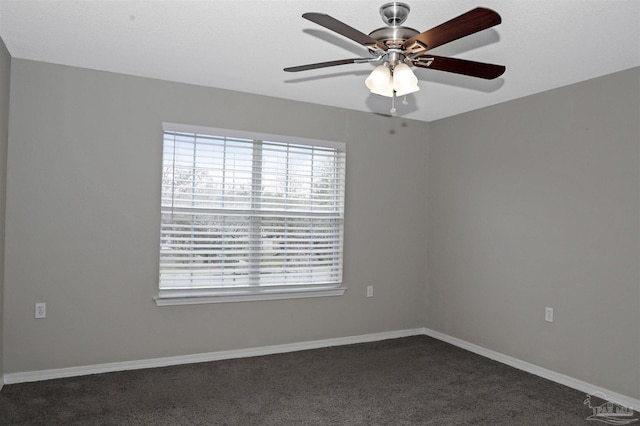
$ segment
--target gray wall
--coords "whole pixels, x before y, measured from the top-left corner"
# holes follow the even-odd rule
[[[14,59],[12,64],[6,205],[4,373],[11,373],[290,343],[426,326],[479,345],[639,399],[640,395],[640,181],[639,72],[638,68],[429,124],[239,93]],[[162,120],[347,142],[347,204],[345,238],[345,297],[186,306],[157,307],[152,300],[158,277],[159,194]],[[33,303],[48,303],[48,318],[33,319]],[[543,322],[544,306],[555,307],[555,323]],[[366,285],[375,285],[375,298],[365,298]]]
[[[6,191],[7,157],[8,135],[9,108],[10,74],[11,58],[2,40],[0,38],[0,379],[3,374],[3,329],[4,283],[4,248]]]
[[[426,194],[424,188],[428,125],[421,123],[258,96],[16,59],[12,63],[9,159],[7,184],[5,300],[5,373],[9,373],[163,357],[289,343],[419,327],[423,325]],[[158,281],[159,217],[162,121],[272,133],[347,142],[347,166],[345,236],[345,285],[349,288],[345,296],[313,299],[159,307],[152,301]],[[33,314],[35,302],[47,302],[47,318],[36,320]],[[375,297],[366,299],[366,285],[375,285]]]
[[[640,72],[638,68],[432,123],[428,165],[428,327],[493,350],[635,398],[640,396]],[[555,322],[544,322],[544,307],[555,308]]]

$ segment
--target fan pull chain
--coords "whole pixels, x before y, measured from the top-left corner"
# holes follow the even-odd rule
[[[392,97],[392,106],[390,110],[390,113],[393,114],[396,112],[395,103],[395,91]]]
[[[402,103],[404,105],[408,105],[408,101],[407,100],[406,95],[404,95]]]

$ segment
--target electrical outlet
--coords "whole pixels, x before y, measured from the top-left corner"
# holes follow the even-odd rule
[[[46,303],[36,303],[35,306],[35,318],[46,318]]]
[[[554,311],[553,313],[553,308],[549,307],[546,307],[545,310],[545,321],[549,322],[553,322],[553,317]]]
[[[369,285],[371,286],[367,286],[367,296],[368,298],[373,297],[373,286]]]

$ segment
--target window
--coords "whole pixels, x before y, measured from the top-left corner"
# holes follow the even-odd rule
[[[344,144],[339,143],[170,124],[164,124],[161,211],[160,272],[159,294],[156,302],[160,305],[341,295],[345,290],[342,285],[345,152]]]

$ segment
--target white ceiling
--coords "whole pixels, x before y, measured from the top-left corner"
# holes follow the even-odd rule
[[[387,0],[254,0],[159,1],[71,0],[0,0],[0,35],[13,57],[215,87],[388,115],[391,99],[370,94],[363,82],[374,65],[354,64],[295,73],[282,72],[284,67],[332,60],[370,56],[364,47],[302,18],[304,11],[325,13],[365,33],[385,25],[379,15],[379,7]],[[640,1],[636,0],[404,0],[412,9],[405,26],[424,31],[478,6],[488,7],[502,15],[502,24],[434,49],[434,54],[505,65],[507,69],[502,77],[490,81],[433,70],[416,69],[421,91],[408,96],[409,105],[397,105],[397,115],[423,121],[430,121],[634,67],[640,66]]]

